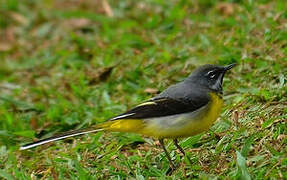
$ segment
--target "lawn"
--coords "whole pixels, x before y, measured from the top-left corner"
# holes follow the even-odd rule
[[[155,178],[166,179],[287,179],[287,12],[287,3],[283,0],[229,0],[225,1],[213,0],[192,1],[186,0],[148,0],[144,1],[122,0],[108,0],[0,0],[0,177],[6,179],[147,179]],[[19,146],[64,131],[82,128],[97,124],[117,115],[159,93],[170,85],[181,81],[191,73],[194,68],[207,63],[224,65],[235,62],[239,65],[227,74],[224,81],[224,105],[220,117],[209,131],[180,141],[180,145],[186,150],[187,154],[184,158],[170,141],[166,141],[167,148],[179,168],[169,176],[165,175],[169,168],[169,163],[157,140],[135,134],[121,133],[97,133],[48,144],[27,151],[19,151]]]

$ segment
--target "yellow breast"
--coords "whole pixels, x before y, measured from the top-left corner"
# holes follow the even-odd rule
[[[210,127],[218,117],[221,111],[223,103],[221,96],[214,93],[210,93],[211,100],[206,106],[202,108],[195,112],[189,114],[187,113],[183,115],[178,115],[166,117],[162,117],[161,119],[156,118],[149,120],[152,121],[139,132],[140,133],[146,135],[155,137],[160,138],[168,138],[187,137],[195,135],[200,133],[209,129]]]
[[[186,129],[190,131],[191,131],[191,134],[187,133],[188,136],[198,134],[209,129],[211,126],[216,120],[219,117],[223,103],[223,100],[221,96],[215,93],[210,93],[211,99],[210,103],[208,104],[208,108],[206,112],[203,112],[203,114],[200,120],[194,123],[191,123]]]

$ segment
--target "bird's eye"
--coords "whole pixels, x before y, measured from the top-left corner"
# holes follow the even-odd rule
[[[209,71],[207,74],[207,76],[211,79],[215,78],[216,74],[214,71]]]

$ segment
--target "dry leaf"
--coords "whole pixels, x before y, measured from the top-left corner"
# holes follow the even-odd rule
[[[102,0],[102,5],[105,12],[107,16],[112,17],[114,16],[114,14],[108,2],[106,1],[108,0]]]
[[[28,21],[26,17],[21,14],[15,12],[11,12],[9,13],[12,18],[13,19],[20,24],[25,25],[29,24],[28,23]]]
[[[281,134],[279,136],[278,134],[277,140],[281,141],[282,140],[287,138],[287,135]]]
[[[230,3],[221,3],[217,5],[216,9],[222,14],[227,16],[231,16],[234,12],[234,4]]]
[[[2,52],[11,50],[12,49],[12,45],[7,43],[1,42],[0,43],[0,53],[2,50]]]
[[[152,88],[146,88],[144,91],[144,92],[152,94],[156,94],[160,91],[158,89]]]
[[[33,117],[30,119],[30,123],[31,129],[35,130],[38,129],[38,125],[37,120],[35,117]]]
[[[68,27],[69,28],[75,29],[79,29],[87,27],[91,24],[91,21],[89,19],[83,18],[72,18],[64,21],[64,25]]]
[[[237,110],[234,110],[232,115],[232,119],[237,127],[238,126],[240,125],[240,124],[238,120],[239,120],[239,114]]]
[[[98,70],[100,71],[95,72],[91,71],[86,72],[86,74],[88,77],[89,81],[89,85],[93,85],[98,83],[102,81],[106,81],[110,75],[112,71],[115,66],[110,66],[112,67],[108,67]]]

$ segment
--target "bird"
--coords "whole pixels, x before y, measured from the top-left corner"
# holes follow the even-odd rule
[[[180,82],[170,86],[165,90],[154,97],[138,105],[123,113],[111,118],[104,122],[85,129],[73,130],[21,146],[19,150],[24,150],[28,149],[51,142],[67,138],[90,133],[95,133],[100,131],[113,132],[121,132],[136,133],[158,139],[161,146],[169,162],[171,170],[176,168],[165,146],[164,139],[172,139],[175,146],[185,156],[185,151],[178,143],[178,138],[183,138],[190,137],[203,132],[209,129],[219,116],[223,105],[223,80],[225,73],[236,65],[235,63],[224,66],[220,65],[206,64],[195,69],[187,78]]]

